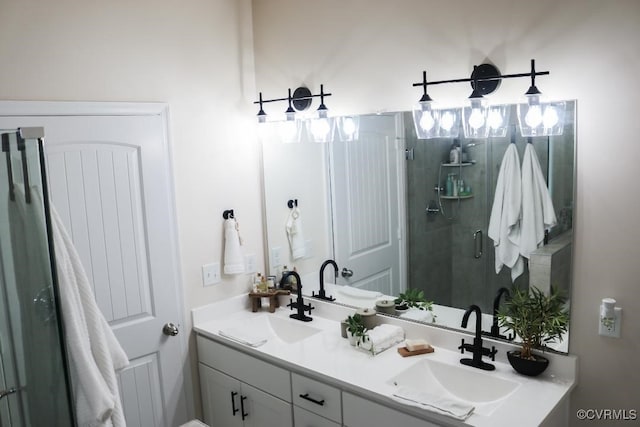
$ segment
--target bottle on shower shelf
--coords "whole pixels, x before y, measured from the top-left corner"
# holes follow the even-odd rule
[[[453,194],[453,175],[455,174],[450,173],[447,178],[445,190],[445,195],[448,196],[452,196]]]

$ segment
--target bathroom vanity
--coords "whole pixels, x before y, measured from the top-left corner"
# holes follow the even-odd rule
[[[486,372],[459,364],[461,356],[457,348],[462,338],[469,338],[468,334],[382,316],[377,321],[402,326],[407,338],[425,338],[436,348],[434,353],[402,358],[393,347],[374,356],[349,344],[340,334],[340,320],[353,313],[353,309],[313,299],[306,300],[315,307],[311,314],[313,321],[305,323],[289,318],[290,310],[283,306],[274,312],[251,312],[248,298],[243,295],[192,310],[193,322],[196,334],[204,416],[204,421],[214,426],[253,426],[257,425],[300,426],[330,426],[367,427],[383,425],[422,426],[510,426],[516,424],[524,426],[564,426],[568,418],[568,396],[575,384],[576,358],[569,355],[545,354],[552,360],[549,369],[539,377],[531,378],[518,375],[506,361],[506,351],[514,347],[507,343],[490,341],[498,350],[494,371]],[[402,403],[391,397],[401,385],[438,394],[449,394],[475,407],[473,414],[463,421]],[[252,347],[222,336],[219,331],[230,329],[267,340],[263,345]]]

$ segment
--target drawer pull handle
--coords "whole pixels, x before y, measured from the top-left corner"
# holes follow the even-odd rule
[[[231,392],[232,411],[232,415],[235,416],[235,414],[240,410],[236,408],[235,403],[235,396],[239,393],[235,392]]]
[[[242,396],[241,394],[241,410],[242,420],[246,420],[244,419],[250,414],[246,413],[245,412],[244,406],[244,402],[247,398],[246,396]]]
[[[304,393],[306,394],[300,394],[299,396],[304,399],[311,402],[321,406],[325,406],[324,405],[325,400],[323,399],[319,401],[309,396],[309,393]]]

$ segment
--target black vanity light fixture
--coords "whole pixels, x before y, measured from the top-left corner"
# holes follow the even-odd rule
[[[423,71],[423,82],[413,83],[413,87],[422,86],[423,93],[418,105],[413,111],[414,124],[419,139],[444,138],[453,138],[458,137],[461,120],[465,136],[471,138],[502,137],[506,136],[509,119],[509,109],[507,105],[490,105],[484,97],[498,89],[503,79],[527,77],[531,77],[531,86],[525,94],[528,102],[517,105],[519,126],[522,136],[538,136],[561,135],[563,130],[565,102],[544,102],[540,100],[541,93],[535,85],[535,76],[548,75],[550,71],[535,71],[535,59],[531,59],[531,72],[503,75],[493,64],[482,64],[475,67],[469,78],[434,81],[427,81],[426,71]],[[461,108],[437,108],[433,100],[427,93],[427,86],[461,82],[470,82],[473,90],[469,98],[468,104]]]
[[[320,93],[314,94],[307,88],[303,86],[297,88],[292,92],[289,88],[287,97],[282,98],[264,99],[261,91],[259,95],[259,99],[253,103],[259,105],[259,110],[257,115],[258,123],[267,123],[267,114],[264,109],[264,104],[269,103],[286,101],[288,105],[284,120],[273,120],[277,123],[280,139],[284,142],[298,142],[301,138],[302,130],[304,122],[309,140],[317,142],[329,142],[333,140],[335,130],[336,118],[329,116],[329,110],[325,104],[325,98],[333,95],[324,91],[324,85],[320,84]],[[357,137],[357,120],[352,117],[340,117],[336,120],[340,123],[338,131],[342,140],[352,140]],[[301,119],[298,114],[309,109],[314,98],[320,98],[320,105],[314,114]]]

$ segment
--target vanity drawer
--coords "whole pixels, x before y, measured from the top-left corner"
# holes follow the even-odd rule
[[[341,424],[341,393],[339,389],[292,372],[292,384],[293,404],[319,415]]]
[[[291,403],[290,373],[286,370],[248,355],[202,336],[198,335],[197,340],[198,359],[202,363],[279,398]]]
[[[437,427],[437,424],[411,416],[352,394],[348,393],[343,393],[344,413],[344,419],[343,426],[348,427],[392,426],[411,427]]]
[[[342,424],[337,423],[301,408],[297,406],[294,406],[294,425],[297,427],[340,427]]]

